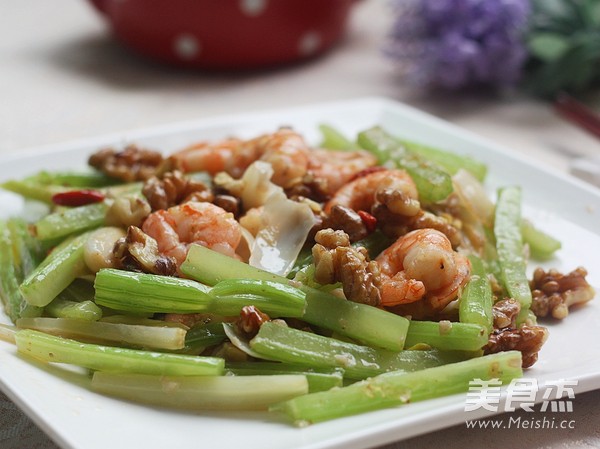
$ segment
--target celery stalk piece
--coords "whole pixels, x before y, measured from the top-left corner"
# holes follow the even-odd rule
[[[119,180],[107,176],[97,171],[81,172],[54,172],[42,171],[27,179],[43,185],[53,185],[82,188],[90,188],[111,186],[120,182]]]
[[[462,292],[459,299],[459,320],[463,323],[470,323],[479,325],[487,329],[488,333],[492,331],[493,325],[493,314],[492,310],[493,302],[493,294],[490,282],[482,260],[474,255],[470,255],[469,259],[471,263],[471,275],[469,280]]]
[[[157,375],[190,376],[208,376],[221,375],[224,367],[224,359],[213,357],[190,356],[129,349],[83,343],[73,340],[54,336],[33,330],[20,330],[15,336],[18,352],[27,355],[44,362],[67,363],[95,370],[114,372],[122,372]]]
[[[186,330],[176,327],[163,327],[87,321],[77,319],[40,317],[38,318],[22,318],[17,321],[17,326],[22,329],[34,329],[52,335],[95,343],[122,344],[129,346],[158,349],[175,350],[182,349],[185,344]]]
[[[15,335],[18,330],[15,326],[7,325],[0,323],[0,340],[5,341],[9,343],[15,344]]]
[[[185,260],[180,267],[180,271],[189,277],[209,286],[213,286],[224,280],[231,279],[250,279],[272,281],[290,285],[290,281],[284,277],[264,271],[232,258],[197,244],[192,244],[189,249]]]
[[[543,261],[552,258],[556,251],[561,248],[561,242],[551,236],[536,228],[535,228],[533,224],[527,220],[522,220],[521,226],[521,230],[524,243],[529,244],[530,253],[533,258]]]
[[[381,127],[375,127],[358,134],[358,142],[360,146],[376,155],[381,163],[393,164],[397,167],[407,171],[415,183],[418,191],[420,200],[424,202],[436,202],[445,199],[453,190],[452,181],[450,175],[435,164],[407,150],[404,145],[388,134]]]
[[[11,243],[10,233],[6,221],[0,221],[0,298],[3,304],[4,310],[8,317],[14,322],[20,315],[23,299],[19,290],[18,271],[18,267],[17,262],[14,257],[13,249]]]
[[[400,370],[407,371],[417,370],[446,363],[451,360],[446,359],[445,355],[435,351],[407,351],[395,352],[358,345],[283,326],[274,322],[267,322],[262,325],[258,333],[250,342],[250,347],[258,353],[278,361],[297,364],[315,368],[342,368],[348,378],[360,379],[390,371]]]
[[[42,307],[50,303],[55,297],[72,283],[74,279],[85,271],[85,264],[83,258],[83,246],[88,237],[87,233],[67,240],[53,250],[46,258],[23,282],[20,287],[20,291],[27,302],[32,305]]]
[[[22,219],[12,218],[7,221],[7,225],[10,233],[16,265],[19,267],[20,275],[19,281],[28,276],[43,260],[45,255],[40,242],[31,235],[28,224]]]
[[[66,187],[48,185],[44,185],[31,181],[24,180],[20,181],[14,180],[10,180],[0,184],[0,188],[7,190],[20,195],[26,198],[43,202],[48,204],[52,204],[52,197],[56,194],[71,190],[70,188]]]
[[[278,316],[289,317],[302,317],[306,306],[305,293],[297,288],[277,282],[248,279],[233,279],[221,281],[213,287],[208,294],[215,300],[210,304],[209,311],[215,314],[225,316],[238,316],[243,306],[252,305],[258,307],[261,311],[274,317]]]
[[[57,297],[45,307],[45,312],[52,317],[58,318],[73,319],[84,321],[98,321],[102,316],[102,310],[94,302],[89,300],[78,302],[67,300],[60,297]]]
[[[509,351],[485,356],[443,366],[431,368],[411,373],[387,373],[343,388],[301,396],[274,406],[271,410],[284,412],[298,425],[303,425],[404,404],[468,391],[470,382],[476,379],[486,380],[497,379],[505,383],[522,376],[521,353],[517,351]]]
[[[136,312],[165,313],[195,313],[207,311],[210,304],[213,300],[208,294],[209,288],[195,281],[165,276],[131,272],[112,269],[102,269],[97,273],[94,286],[96,291],[95,299],[97,304],[117,310]]]
[[[97,203],[73,208],[60,212],[50,214],[40,220],[35,224],[36,234],[40,240],[49,240],[67,236],[103,226],[108,206],[105,202]]]
[[[322,135],[322,141],[320,147],[332,150],[351,151],[360,149],[360,147],[354,142],[350,140],[339,131],[330,125],[324,124],[320,124],[318,127]]]
[[[405,318],[368,305],[360,304],[338,298],[328,293],[304,286],[299,286],[306,294],[306,309],[302,319],[314,325],[329,329],[369,345],[394,350],[401,350],[404,346],[404,340],[408,329],[409,321]],[[296,283],[285,278],[256,268],[244,263],[221,254],[199,245],[191,245],[186,259],[180,268],[183,273],[190,277],[208,285],[214,285],[225,279],[236,279],[243,278],[278,282],[288,286]]]
[[[451,322],[449,321],[433,322],[427,321],[416,321],[412,320],[410,324],[406,340],[406,347],[411,347],[420,343],[426,344],[434,348],[441,350],[468,351],[476,351],[482,348],[488,342],[488,332],[486,328],[476,324]]]
[[[485,179],[487,173],[487,169],[486,165],[468,156],[464,156],[453,153],[402,139],[398,139],[410,152],[415,153],[437,164],[447,171],[451,175],[456,174],[461,168],[467,170],[481,182]]]
[[[297,374],[306,376],[309,388],[309,392],[326,391],[334,387],[341,387],[343,384],[343,370],[339,369],[316,370],[298,365],[273,362],[239,362],[237,363],[228,363],[225,368],[226,372],[238,376],[261,375]]]
[[[523,251],[523,241],[521,231],[521,188],[513,186],[499,189],[495,213],[494,230],[497,251],[501,272],[501,279],[510,297],[515,299],[521,304],[521,311],[516,319],[519,324],[525,321],[532,301],[532,296],[526,273],[526,262]]]
[[[405,341],[410,321],[403,317],[375,307],[350,301],[337,297],[326,292],[310,288],[303,288],[306,293],[306,310],[302,319],[308,323],[334,331],[367,345],[387,349],[393,351],[401,351],[405,346]]]
[[[306,376],[298,375],[249,376],[239,376],[171,377],[95,372],[92,381],[92,388],[98,392],[129,400],[160,406],[191,410],[265,410],[271,405],[309,392]]]

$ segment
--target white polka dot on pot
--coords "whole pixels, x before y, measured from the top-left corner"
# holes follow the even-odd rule
[[[194,36],[190,34],[181,34],[176,36],[173,43],[173,47],[176,55],[185,60],[190,60],[196,58],[199,54],[201,49],[201,45],[198,39]]]
[[[302,35],[299,41],[298,46],[299,53],[304,56],[308,56],[313,54],[317,52],[321,44],[321,38],[319,34],[315,31],[308,31]]]
[[[255,17],[261,14],[266,10],[267,4],[267,0],[240,0],[239,5],[241,12],[246,15],[251,17]]]

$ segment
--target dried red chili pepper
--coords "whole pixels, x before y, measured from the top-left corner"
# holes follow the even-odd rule
[[[56,194],[52,196],[52,202],[57,205],[73,207],[81,206],[100,202],[104,200],[105,196],[101,192],[93,190],[74,190]]]
[[[358,214],[369,232],[373,232],[376,230],[377,224],[377,218],[365,211],[359,209]]]

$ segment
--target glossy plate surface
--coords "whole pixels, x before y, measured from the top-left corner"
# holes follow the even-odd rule
[[[0,341],[0,388],[30,415],[38,425],[64,448],[103,449],[107,447],[142,447],[149,449],[170,447],[205,448],[242,447],[246,449],[291,448],[366,448],[424,433],[483,416],[482,411],[464,413],[465,395],[458,395],[332,421],[300,429],[291,426],[278,417],[264,413],[256,414],[188,413],[142,406],[98,395],[86,389],[87,378],[80,373],[57,367],[45,368],[17,356],[13,346]],[[170,152],[197,140],[221,138],[232,135],[248,137],[288,124],[303,133],[309,141],[316,144],[319,138],[316,125],[323,122],[330,123],[349,135],[376,124],[406,138],[473,156],[487,163],[490,169],[487,184],[491,194],[500,185],[521,185],[524,193],[524,214],[541,228],[559,238],[564,244],[557,257],[543,266],[569,271],[582,264],[590,271],[588,279],[596,289],[600,290],[600,191],[560,173],[552,171],[481,138],[414,109],[388,100],[375,98],[355,100],[176,124],[41,148],[0,158],[0,180],[24,176],[43,169],[83,168],[88,154],[102,146],[133,142]],[[540,383],[562,379],[575,379],[580,382],[575,392],[600,389],[600,301],[596,300],[576,310],[562,323],[549,323],[550,337],[540,354],[540,361],[525,375],[537,378]],[[0,195],[0,217],[19,213],[24,204],[15,196],[2,191]],[[0,316],[0,321],[8,323],[6,316]]]

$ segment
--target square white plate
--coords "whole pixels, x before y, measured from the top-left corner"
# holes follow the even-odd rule
[[[59,444],[67,448],[104,449],[108,447],[142,447],[146,449],[161,449],[166,447],[267,449],[272,448],[366,448],[424,433],[483,416],[486,410],[464,413],[465,395],[458,395],[332,421],[298,429],[277,417],[262,413],[257,414],[187,413],[142,406],[98,395],[85,388],[86,378],[78,373],[57,368],[45,368],[17,356],[13,346],[0,341],[0,385],[3,391],[22,408]],[[249,137],[261,132],[270,132],[282,125],[291,125],[316,144],[319,138],[316,125],[323,122],[332,124],[349,135],[378,123],[399,136],[476,157],[489,165],[490,172],[487,181],[491,193],[500,185],[521,185],[524,192],[524,215],[530,218],[541,228],[562,240],[563,246],[555,259],[545,264],[567,272],[579,265],[589,268],[589,282],[598,289],[600,282],[600,191],[569,177],[545,168],[542,162],[533,161],[410,107],[387,100],[374,98],[340,102],[190,122],[46,147],[0,158],[0,180],[24,176],[42,169],[82,168],[89,154],[102,146],[133,142],[170,152],[197,140],[221,138],[230,135]],[[549,323],[550,337],[540,354],[540,361],[525,374],[542,382],[576,378],[579,382],[576,392],[600,388],[600,321],[600,299],[576,310],[563,323]],[[17,197],[7,193],[0,193],[0,217],[19,212],[23,205]],[[6,317],[0,316],[1,321],[8,323]]]

